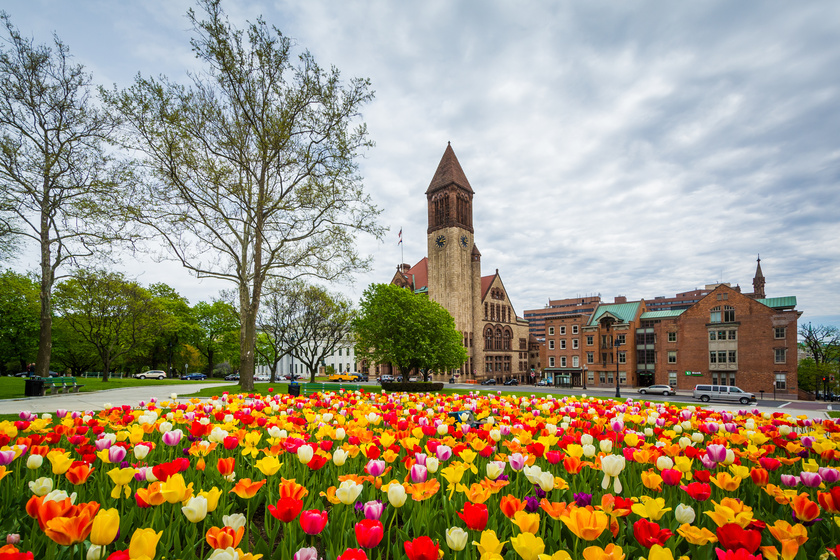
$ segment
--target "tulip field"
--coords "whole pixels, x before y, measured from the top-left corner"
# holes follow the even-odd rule
[[[0,558],[103,560],[202,559],[224,560],[289,559],[527,560],[804,559],[840,557],[840,425],[831,420],[814,420],[752,410],[720,412],[665,403],[506,395],[448,395],[341,391],[307,396],[227,394],[207,401],[180,399],[113,407],[97,412],[20,413],[20,420],[0,422]]]

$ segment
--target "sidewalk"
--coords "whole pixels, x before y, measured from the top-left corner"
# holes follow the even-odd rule
[[[136,407],[141,400],[147,402],[152,398],[159,400],[170,400],[173,393],[177,392],[179,398],[186,398],[202,389],[209,387],[225,386],[230,387],[232,391],[236,391],[239,386],[233,383],[198,383],[187,385],[163,385],[159,386],[151,385],[139,387],[112,389],[87,393],[61,394],[15,399],[0,400],[0,414],[16,414],[22,411],[28,411],[36,413],[55,413],[57,409],[72,411],[103,410],[106,403],[116,406],[128,404]]]

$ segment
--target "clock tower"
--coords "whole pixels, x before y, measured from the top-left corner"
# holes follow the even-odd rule
[[[472,202],[474,193],[451,146],[448,144],[426,193],[428,209],[427,243],[428,247],[428,296],[450,311],[455,321],[456,327],[469,340],[474,332],[475,310],[480,299],[480,268],[480,259],[474,257]]]

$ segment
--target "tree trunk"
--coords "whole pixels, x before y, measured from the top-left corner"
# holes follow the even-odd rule
[[[39,295],[40,303],[40,327],[38,351],[35,364],[35,375],[42,377],[48,377],[51,357],[52,339],[52,316],[51,293],[53,281],[53,272],[50,260],[51,260],[48,236],[49,235],[48,224],[42,218],[41,249],[41,260],[40,264],[41,272],[40,291]]]
[[[240,284],[240,384],[243,391],[252,391],[254,387],[255,363],[256,333],[256,306],[252,304],[247,284]]]
[[[208,350],[207,354],[208,358],[208,370],[207,374],[208,378],[212,377],[212,373],[214,364],[213,356],[214,358],[214,351],[211,346],[208,346]]]
[[[105,382],[109,381],[109,374],[111,362],[110,351],[106,351],[103,357],[103,364],[102,381]]]

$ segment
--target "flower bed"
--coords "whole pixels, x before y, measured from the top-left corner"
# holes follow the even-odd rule
[[[23,411],[20,422],[0,422],[0,534],[9,543],[0,550],[4,558],[89,559],[211,558],[215,560],[375,558],[437,560],[440,556],[463,559],[592,560],[699,558],[743,559],[836,557],[840,525],[839,424],[747,410],[725,413],[653,403],[522,396],[338,392],[306,397],[227,395],[207,402],[178,400],[112,408],[98,413],[36,416]]]

